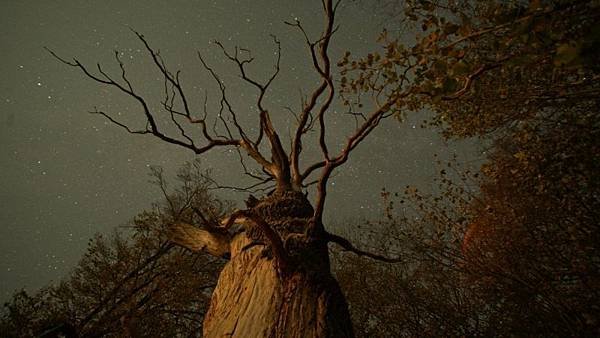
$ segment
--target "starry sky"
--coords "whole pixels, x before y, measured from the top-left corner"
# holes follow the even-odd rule
[[[299,32],[283,23],[299,19],[312,37],[317,37],[323,24],[318,1],[219,0],[133,1],[112,0],[96,1],[63,0],[49,1],[0,1],[0,41],[2,49],[0,68],[0,210],[0,297],[5,301],[16,288],[33,290],[66,275],[75,265],[93,233],[106,232],[126,222],[161,196],[157,188],[148,183],[149,166],[162,165],[169,175],[196,155],[188,150],[165,144],[150,136],[131,135],[98,116],[85,113],[97,107],[133,126],[145,127],[138,106],[129,98],[114,90],[97,85],[79,72],[56,61],[42,47],[47,46],[65,58],[77,57],[80,61],[93,67],[99,61],[108,72],[119,75],[113,52],[119,52],[134,87],[156,106],[162,97],[163,80],[130,28],[142,33],[153,47],[159,49],[169,68],[182,71],[182,82],[195,109],[201,109],[205,93],[209,96],[209,111],[215,113],[217,90],[214,82],[202,68],[196,53],[200,52],[226,83],[229,97],[243,125],[256,125],[255,91],[241,82],[235,70],[213,43],[215,39],[230,48],[237,46],[250,49],[255,60],[248,69],[253,77],[265,80],[273,69],[275,50],[270,34],[278,35],[282,48],[281,73],[272,86],[265,102],[283,139],[287,141],[291,115],[284,107],[296,109],[300,106],[300,93],[309,93],[319,80],[310,65],[306,47]],[[356,151],[344,167],[330,182],[325,221],[344,225],[360,218],[374,218],[381,214],[381,188],[399,192],[408,184],[429,188],[436,171],[433,160],[436,153],[446,157],[455,152],[468,159],[477,155],[474,142],[446,142],[433,130],[425,130],[418,127],[424,113],[409,116],[405,122],[386,121]],[[336,61],[347,49],[359,55],[376,47],[375,40],[388,17],[364,3],[347,3],[337,16],[340,28],[334,37],[331,48],[332,59]],[[203,156],[203,164],[219,183],[233,185],[248,183],[241,175],[236,152],[218,149]],[[329,119],[329,145],[337,150],[354,126],[354,121],[334,106]],[[240,201],[248,195],[223,191],[221,197]],[[307,140],[305,148],[309,158],[314,144]]]

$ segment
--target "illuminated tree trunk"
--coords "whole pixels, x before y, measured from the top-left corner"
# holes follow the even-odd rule
[[[254,60],[247,52],[229,51],[220,42],[215,43],[237,69],[242,80],[257,91],[255,106],[258,110],[258,136],[251,138],[238,121],[238,114],[232,107],[223,81],[199,54],[200,61],[207,72],[217,83],[221,92],[219,117],[211,132],[206,106],[203,116],[196,116],[196,109],[191,107],[177,72],[170,71],[158,52],[152,49],[142,34],[135,32],[164,79],[165,95],[161,108],[170,114],[173,130],[179,130],[177,134],[169,135],[150,104],[134,90],[118,52],[115,56],[121,70],[119,77],[112,77],[98,64],[96,73],[77,60],[63,59],[49,49],[51,54],[64,64],[78,69],[97,83],[117,89],[138,103],[147,122],[145,130],[131,128],[102,111],[93,112],[133,134],[149,134],[165,142],[190,150],[199,156],[215,148],[234,148],[247,155],[263,170],[257,174],[249,171],[240,156],[245,174],[260,181],[253,186],[272,183],[277,185],[274,193],[233,214],[222,228],[198,211],[205,228],[182,224],[173,225],[170,241],[194,250],[201,250],[217,256],[227,256],[231,259],[222,272],[204,323],[204,336],[210,337],[353,337],[346,301],[330,271],[327,243],[333,242],[354,253],[389,262],[397,261],[359,250],[344,238],[327,232],[322,224],[328,181],[332,173],[347,161],[352,151],[367,137],[410,90],[390,97],[370,112],[361,113],[363,120],[345,140],[343,148],[336,154],[330,153],[325,132],[336,94],[328,48],[336,30],[334,20],[340,1],[323,0],[324,29],[316,40],[311,39],[299,21],[287,24],[298,29],[304,37],[314,69],[319,74],[320,82],[307,97],[296,117],[297,122],[288,152],[283,145],[263,101],[280,70],[281,43],[273,36],[277,50],[274,70],[265,81],[249,77],[246,67]],[[318,130],[321,159],[301,167],[303,139],[313,129]],[[313,208],[301,191],[319,170]],[[201,132],[198,138],[184,127],[183,121],[189,122],[188,127]],[[242,230],[231,232],[233,225],[239,225]],[[262,150],[270,147],[270,157]],[[227,129],[227,137],[221,134]]]
[[[249,210],[255,218],[263,220],[281,241],[282,247],[277,249],[277,244],[270,241],[264,230],[250,218],[238,218],[239,222],[229,229],[234,232],[229,243],[230,260],[221,273],[205,318],[203,331],[205,337],[353,337],[352,327],[345,299],[330,271],[327,242],[304,233],[313,214],[313,209],[302,193],[293,191],[275,192],[260,201]]]

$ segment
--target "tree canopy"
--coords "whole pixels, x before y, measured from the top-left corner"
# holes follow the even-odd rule
[[[408,1],[400,14],[401,21],[422,31],[407,48],[406,37],[382,34],[383,53],[373,53],[364,58],[351,59],[349,54],[341,63],[346,92],[398,98],[397,114],[401,117],[409,109],[431,109],[436,113],[430,124],[438,126],[448,138],[480,137],[490,143],[480,173],[467,172],[454,162],[440,167],[440,194],[426,194],[409,187],[398,211],[389,222],[396,231],[388,230],[391,246],[403,248],[402,255],[413,262],[399,268],[376,265],[364,272],[364,265],[348,273],[341,284],[351,283],[349,302],[357,298],[364,303],[376,292],[367,285],[380,283],[399,285],[396,289],[387,289],[378,301],[369,301],[369,311],[359,310],[354,314],[378,323],[363,332],[382,336],[390,331],[403,332],[397,335],[466,336],[591,336],[599,334],[600,251],[598,233],[600,198],[600,135],[598,54],[600,38],[597,22],[599,3],[594,1],[466,2],[444,1]],[[384,329],[394,316],[401,318],[401,324]],[[355,273],[363,273],[370,283],[356,282]],[[374,319],[367,315],[377,305],[382,307]],[[382,315],[391,310],[395,315]]]

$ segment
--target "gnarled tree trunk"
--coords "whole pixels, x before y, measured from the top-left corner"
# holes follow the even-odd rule
[[[400,261],[358,250],[345,238],[328,233],[322,223],[328,182],[334,170],[346,163],[352,151],[379,125],[380,121],[405,104],[401,100],[414,92],[414,88],[392,90],[384,102],[376,102],[374,110],[357,113],[364,119],[346,139],[337,155],[330,151],[327,144],[340,144],[326,138],[326,127],[336,94],[328,49],[336,28],[335,17],[341,1],[321,0],[325,25],[319,37],[312,40],[299,20],[286,23],[302,32],[314,68],[321,81],[302,102],[301,110],[295,115],[297,123],[293,132],[290,148],[285,150],[263,101],[280,70],[281,43],[273,36],[277,55],[273,72],[263,81],[249,77],[246,67],[254,60],[248,50],[235,49],[231,52],[220,43],[216,44],[237,69],[242,80],[257,91],[255,106],[258,110],[259,132],[252,138],[238,121],[238,114],[229,102],[225,84],[199,53],[200,62],[220,88],[219,114],[211,130],[205,101],[204,114],[196,114],[197,110],[191,106],[180,81],[179,71],[170,71],[159,53],[152,49],[142,34],[135,32],[164,79],[165,93],[161,108],[170,114],[172,126],[164,129],[150,103],[134,89],[119,54],[114,54],[121,70],[119,77],[113,77],[98,64],[96,73],[76,59],[67,60],[48,50],[58,60],[81,71],[88,77],[101,85],[115,88],[138,103],[147,122],[145,129],[132,128],[102,111],[93,111],[132,134],[147,134],[200,155],[217,148],[230,147],[246,154],[263,170],[257,174],[249,171],[240,156],[245,174],[260,181],[250,187],[273,183],[277,186],[274,193],[233,214],[222,228],[197,211],[204,225],[203,229],[184,224],[173,225],[171,240],[192,250],[202,250],[214,255],[232,258],[221,274],[204,325],[204,334],[208,337],[352,337],[353,333],[346,303],[337,283],[330,272],[327,242],[334,242],[355,253],[388,262]],[[322,157],[302,168],[303,139],[310,130],[318,130],[318,144]],[[313,208],[300,191],[308,186],[307,181],[318,171]],[[194,134],[186,129],[182,121],[188,121],[188,128],[196,128]],[[231,231],[231,225],[239,225],[239,231]],[[172,136],[166,130],[179,130]],[[270,160],[264,151],[270,147]]]
[[[204,337],[353,337],[352,327],[345,298],[330,271],[327,241],[305,232],[313,215],[313,209],[303,194],[295,191],[278,191],[260,200],[245,212],[244,216],[231,221],[231,239],[229,243],[230,259],[221,273],[204,321]],[[215,251],[215,242],[222,241],[226,236],[211,237],[206,247],[196,245],[195,249],[203,248]],[[274,243],[269,231],[282,241]],[[203,233],[197,240],[209,238]],[[183,244],[182,235],[176,242]],[[191,240],[185,245],[190,247]]]

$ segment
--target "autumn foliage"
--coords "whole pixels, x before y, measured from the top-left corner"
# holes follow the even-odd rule
[[[378,238],[407,259],[402,267],[389,267],[344,256],[343,263],[355,266],[351,271],[341,270],[338,275],[346,289],[350,304],[360,304],[353,313],[364,336],[597,336],[600,332],[600,240],[598,236],[600,220],[600,132],[598,55],[600,36],[597,24],[599,3],[592,1],[532,1],[527,4],[506,2],[409,1],[402,18],[423,30],[412,47],[405,47],[400,40],[383,34],[384,53],[352,61],[347,58],[340,64],[352,80],[346,80],[348,92],[373,91],[378,95],[398,95],[397,82],[404,83],[403,91],[409,99],[399,100],[398,114],[404,112],[403,107],[431,109],[436,114],[430,124],[439,127],[447,138],[481,137],[487,145],[480,171],[473,173],[454,161],[440,166],[439,191],[425,193],[409,187],[402,196],[392,201],[395,213],[384,222],[370,227]]]

